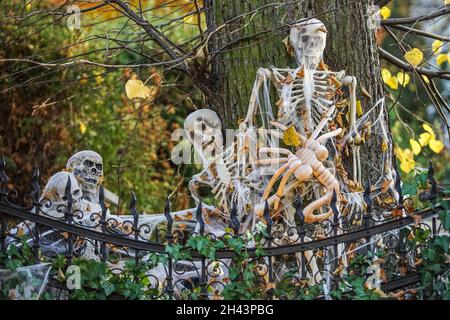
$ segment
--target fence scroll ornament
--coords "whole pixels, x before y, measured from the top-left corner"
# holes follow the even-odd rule
[[[327,29],[318,19],[310,19],[294,25],[289,36],[289,47],[299,63],[295,69],[268,68],[258,71],[247,114],[228,147],[224,148],[220,120],[212,110],[198,110],[185,119],[185,132],[203,166],[202,171],[193,177],[189,185],[196,207],[172,213],[169,198],[162,214],[145,215],[139,212],[137,197],[132,193],[128,215],[111,214],[102,185],[105,173],[102,156],[91,150],[79,151],[68,160],[66,170],[54,174],[41,191],[39,171],[36,167],[31,178],[31,193],[23,198],[9,187],[5,157],[0,158],[0,262],[19,256],[27,258],[19,264],[52,266],[41,285],[53,292],[66,292],[72,297],[97,297],[110,298],[115,294],[123,298],[180,299],[265,298],[269,299],[336,298],[358,289],[369,297],[383,297],[400,288],[410,288],[418,281],[417,272],[424,250],[422,245],[411,246],[409,240],[419,238],[422,244],[440,234],[444,228],[437,216],[445,209],[438,200],[442,192],[434,179],[432,164],[427,172],[430,190],[422,193],[420,199],[431,203],[431,209],[414,209],[412,198],[402,194],[400,178],[392,163],[391,149],[387,148],[378,180],[363,185],[359,148],[372,133],[387,141],[383,120],[369,123],[367,114],[357,120],[355,94],[356,78],[328,70],[322,59]],[[208,186],[218,202],[213,206],[201,202],[200,186]],[[82,274],[91,265],[108,281],[89,286],[88,281],[101,281]],[[24,297],[19,286],[2,285],[2,297]],[[351,174],[347,173],[342,163],[342,154],[350,152],[352,163]],[[380,101],[367,112],[378,112],[381,120],[385,111],[384,101]],[[272,103],[268,91],[269,84],[275,87],[280,101]],[[271,112],[273,103],[279,106],[276,118]],[[39,288],[33,298],[42,297],[43,289]],[[350,115],[348,123],[342,120],[347,110]],[[76,276],[80,277],[69,285],[66,280]],[[286,147],[278,146],[280,138]],[[5,280],[0,271],[0,282]]]

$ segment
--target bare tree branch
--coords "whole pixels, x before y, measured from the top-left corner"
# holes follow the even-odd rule
[[[374,2],[374,4],[380,7],[386,6],[388,4],[393,0],[378,0]]]
[[[106,64],[92,61],[83,59],[70,61],[71,62],[59,63],[46,63],[32,60],[28,59],[22,59],[18,58],[16,59],[0,59],[0,63],[3,62],[22,62],[34,64],[43,67],[68,67],[74,65],[91,65],[99,67],[109,68],[113,69],[114,68],[129,68],[148,67],[152,67],[166,65],[170,63],[175,63],[178,61],[165,61],[153,63],[147,64],[149,63],[135,64],[127,64],[123,65],[119,64]],[[184,61],[184,57],[180,58],[179,57],[179,61]]]
[[[392,25],[391,28],[392,28],[408,32],[408,33],[412,33],[430,38],[440,40],[446,42],[450,42],[450,37],[446,36],[443,36],[431,33],[422,30],[411,28],[413,27],[409,27],[401,25]]]
[[[381,24],[384,25],[392,25],[405,24],[416,23],[422,21],[429,20],[446,15],[450,12],[450,6],[447,5],[429,14],[425,15],[416,16],[403,18],[394,18],[381,20]]]
[[[132,20],[137,24],[143,28],[147,33],[171,58],[176,61],[180,61],[185,58],[186,58],[185,53],[163,34],[160,32],[151,24],[146,20],[142,18],[132,10],[129,7],[129,6],[120,0],[106,0],[105,2],[118,5],[123,11],[124,15],[128,16]],[[185,63],[181,68],[188,72],[187,66]]]

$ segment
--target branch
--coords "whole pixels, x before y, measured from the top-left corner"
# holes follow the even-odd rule
[[[417,71],[417,73],[433,78],[439,78],[443,79],[450,80],[450,72],[446,71],[435,71],[425,68],[419,67],[415,68],[411,65],[405,62],[386,51],[379,46],[378,50],[381,57],[386,60],[400,68],[406,71],[410,72]]]
[[[391,2],[391,0],[376,0],[374,4],[380,7],[381,7],[385,6]]]
[[[392,25],[405,24],[416,23],[421,21],[430,20],[434,18],[446,15],[450,12],[450,6],[448,5],[444,7],[429,14],[411,17],[401,18],[393,18],[389,19],[381,20],[381,24],[384,25]]]
[[[185,53],[163,34],[160,32],[151,24],[146,20],[142,18],[129,8],[129,6],[120,0],[105,0],[106,3],[112,4],[117,4],[123,11],[122,13],[127,16],[137,24],[142,27],[151,38],[175,61],[179,61],[185,58]],[[182,68],[184,71],[188,71],[187,65],[183,65]]]
[[[123,64],[125,65],[117,64],[105,64],[83,59],[62,63],[46,63],[28,59],[22,59],[18,58],[16,59],[0,59],[0,63],[5,62],[22,62],[34,64],[43,67],[68,67],[74,65],[90,65],[107,68],[128,68],[149,67],[162,66],[171,63],[176,63],[178,60],[171,61],[161,62],[146,64],[145,63],[139,64]],[[184,60],[184,57],[178,59],[181,61]]]
[[[446,42],[450,42],[450,37],[444,36],[439,35],[431,33],[422,30],[411,28],[413,27],[409,27],[401,25],[392,25],[391,28],[392,28],[408,32],[408,33],[412,33],[430,38],[440,40]]]

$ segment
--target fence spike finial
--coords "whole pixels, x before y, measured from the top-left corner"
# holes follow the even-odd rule
[[[200,227],[200,234],[203,235],[204,233],[205,223],[203,217],[202,210],[202,202],[200,201],[197,208],[196,215],[197,222],[199,223]]]
[[[299,221],[299,227],[303,227],[304,225],[304,220],[303,203],[301,197],[298,197],[295,202],[295,213]]]
[[[363,195],[363,199],[366,205],[366,211],[368,214],[371,210],[373,201],[372,200],[370,196],[371,190],[371,185],[369,179],[366,184],[365,189]]]
[[[104,224],[106,218],[107,208],[105,203],[104,188],[101,184],[100,186],[99,193],[99,204],[102,210],[102,212],[101,219]]]
[[[272,225],[272,220],[270,215],[270,211],[268,201],[266,200],[265,202],[264,211],[263,215],[265,220],[268,227],[271,227]]]
[[[430,184],[430,199],[433,200],[437,197],[438,190],[437,189],[437,185],[436,181],[434,177],[434,169],[432,161],[430,159],[429,164],[429,165],[427,177]]]
[[[2,155],[0,159],[0,186],[3,185],[6,190],[6,183],[8,182],[8,178],[6,174],[6,160],[4,155]]]
[[[337,194],[336,189],[333,189],[333,193],[332,198],[330,204],[330,206],[334,214],[334,223],[338,223],[340,212],[339,214],[339,210],[337,207]]]
[[[240,223],[237,216],[237,203],[235,202],[233,202],[232,211],[231,209],[230,217],[231,223],[231,227],[233,230],[235,235],[237,235],[239,232],[240,227]]]
[[[72,185],[71,184],[71,180],[70,176],[68,176],[65,188],[65,193],[66,201],[71,204],[73,200],[72,198],[71,189]]]
[[[395,188],[397,192],[399,197],[398,201],[398,205],[403,206],[403,197],[402,192],[401,181],[400,174],[397,168],[395,166],[394,170],[396,174],[395,183]]]
[[[131,196],[129,208],[136,222],[138,215],[139,215],[136,208],[137,202],[137,198],[134,191],[132,191],[131,194]]]
[[[173,222],[173,219],[170,213],[170,201],[169,197],[167,197],[165,206],[164,211],[164,215],[167,221],[167,231],[168,235],[171,235]]]
[[[34,205],[39,204],[39,199],[41,191],[41,188],[39,183],[40,177],[40,173],[39,169],[37,165],[35,165],[33,170],[32,177],[32,194]]]

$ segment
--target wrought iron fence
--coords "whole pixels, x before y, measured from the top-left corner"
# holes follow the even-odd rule
[[[273,299],[298,298],[305,288],[314,285],[331,290],[347,275],[352,273],[351,262],[355,255],[364,255],[368,257],[383,256],[377,263],[384,273],[382,279],[377,278],[382,290],[387,292],[412,285],[421,280],[415,269],[424,249],[420,245],[413,248],[407,246],[407,240],[420,234],[423,241],[440,233],[441,227],[437,214],[442,208],[433,204],[439,192],[431,167],[428,176],[431,189],[421,194],[421,199],[433,202],[431,208],[415,212],[410,205],[410,199],[402,199],[399,179],[396,183],[400,196],[398,203],[389,208],[378,209],[372,202],[370,184],[365,187],[364,198],[366,210],[348,215],[340,215],[336,203],[336,193],[332,200],[333,217],[320,223],[305,224],[301,199],[295,202],[296,224],[289,227],[270,215],[267,206],[258,235],[240,231],[241,224],[234,209],[231,214],[228,229],[220,236],[205,232],[207,208],[200,203],[183,221],[171,212],[169,199],[164,209],[164,216],[155,224],[146,222],[146,215],[141,215],[138,210],[136,197],[132,193],[129,217],[123,218],[110,214],[101,187],[98,201],[100,210],[87,213],[74,205],[70,178],[67,181],[63,203],[53,203],[48,199],[40,197],[41,192],[39,170],[35,168],[31,181],[31,192],[22,198],[17,191],[9,189],[4,157],[0,162],[0,252],[6,252],[9,247],[14,245],[19,248],[24,245],[24,239],[32,248],[34,262],[51,261],[61,256],[65,257],[63,269],[72,264],[74,259],[84,258],[97,260],[106,264],[115,274],[121,274],[131,260],[133,270],[145,266],[143,273],[133,275],[133,282],[140,283],[145,282],[148,298],[161,299],[199,298],[207,299],[223,298],[223,294],[234,283],[245,282],[250,275],[256,287],[260,288],[258,298]],[[58,275],[53,273],[49,285],[70,291],[63,281],[57,280]],[[195,225],[195,230],[187,231],[186,224]],[[47,209],[53,206],[55,210],[50,215]],[[189,242],[197,238],[197,247]],[[369,277],[373,274],[366,270],[364,276]],[[251,274],[241,273],[246,267]],[[325,289],[320,297],[326,297],[327,293]]]

